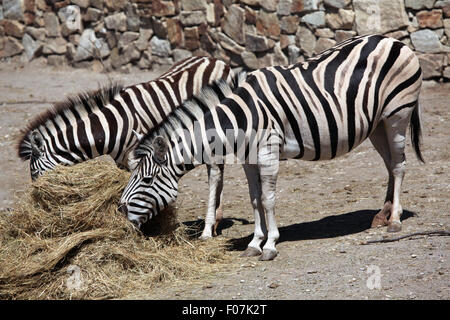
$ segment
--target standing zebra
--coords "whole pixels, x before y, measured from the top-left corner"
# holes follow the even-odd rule
[[[402,210],[399,200],[401,185],[405,169],[405,137],[408,123],[411,127],[411,140],[418,158],[423,161],[419,147],[421,132],[418,101],[421,84],[421,69],[417,58],[411,50],[401,42],[384,36],[370,35],[349,39],[305,62],[283,67],[268,67],[253,72],[234,90],[223,82],[213,89],[206,88],[194,100],[186,102],[166,119],[165,123],[143,139],[135,149],[135,156],[141,159],[122,195],[121,203],[126,204],[129,218],[139,225],[156,214],[177,196],[177,180],[191,169],[203,163],[222,163],[232,156],[242,159],[249,186],[249,192],[255,216],[255,228],[254,235],[243,256],[261,255],[260,260],[272,260],[277,254],[275,244],[279,237],[274,214],[275,189],[279,160],[289,159],[320,160],[332,159],[347,153],[368,137],[383,159],[389,174],[389,181],[385,200],[390,212],[388,231],[399,231],[401,227],[400,217]],[[265,237],[267,241],[262,250],[260,246]],[[213,104],[215,108],[204,108]]]
[[[21,159],[30,161],[30,172],[33,180],[58,164],[73,165],[98,156],[108,154],[121,166],[133,169],[136,164],[134,159],[129,159],[129,154],[138,141],[138,136],[146,134],[161,123],[170,113],[184,101],[199,92],[201,88],[220,79],[231,82],[230,68],[222,61],[205,57],[190,57],[179,62],[156,80],[127,87],[116,84],[98,90],[80,94],[54,106],[31,121],[23,132],[18,145],[18,154]],[[221,219],[221,205],[223,166],[208,167],[209,179],[217,180],[211,193],[209,210],[217,211],[218,218]]]

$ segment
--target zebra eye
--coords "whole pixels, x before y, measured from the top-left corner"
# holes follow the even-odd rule
[[[146,176],[148,177],[143,177],[142,180],[143,183],[147,184],[151,184],[153,180],[153,177],[150,177]]]

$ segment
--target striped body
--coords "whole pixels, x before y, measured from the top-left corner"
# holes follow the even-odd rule
[[[222,163],[231,155],[244,154],[242,161],[249,184],[250,196],[255,215],[255,234],[245,254],[250,255],[261,254],[260,243],[267,238],[262,255],[263,260],[273,259],[276,254],[275,243],[279,236],[274,217],[275,189],[279,159],[327,160],[348,153],[368,137],[382,157],[388,170],[389,180],[384,206],[390,205],[389,231],[397,231],[402,208],[399,203],[399,192],[404,173],[405,160],[404,153],[406,126],[411,125],[411,137],[417,156],[422,160],[419,147],[420,127],[418,101],[421,84],[421,70],[416,56],[407,46],[396,40],[382,36],[373,35],[352,38],[305,62],[285,67],[270,67],[253,71],[235,90],[223,82],[213,88],[205,88],[196,98],[186,102],[166,119],[163,125],[143,139],[136,148],[135,155],[141,160],[124,191],[121,202],[127,206],[129,219],[140,225],[176,199],[178,180],[188,171],[200,164]]]
[[[128,155],[137,142],[133,130],[139,134],[146,134],[161,123],[167,116],[171,112],[184,101],[200,91],[202,87],[220,79],[230,80],[230,68],[221,61],[204,57],[191,57],[179,62],[156,80],[124,88],[118,84],[92,92],[81,94],[55,106],[44,114],[34,119],[26,128],[18,146],[19,156],[24,160],[30,159],[30,168],[33,179],[58,164],[71,165],[108,153],[118,164],[127,167]]]

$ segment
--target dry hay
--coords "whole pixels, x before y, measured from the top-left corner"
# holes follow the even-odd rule
[[[117,209],[117,203],[130,174],[117,168],[113,163],[93,160],[71,167],[61,167],[47,173],[36,181],[17,199],[14,212],[0,212],[0,299],[94,299],[119,298],[136,291],[143,291],[163,281],[172,281],[202,277],[219,270],[228,259],[224,240],[216,239],[206,242],[194,239],[190,236],[187,227],[177,224],[175,210],[170,209],[162,213],[153,222],[159,229],[159,236],[146,237],[138,233]]]

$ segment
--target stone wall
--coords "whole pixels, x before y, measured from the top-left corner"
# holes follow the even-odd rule
[[[33,59],[44,59],[50,65],[70,65],[76,67],[89,67],[98,70],[114,70],[129,71],[133,68],[149,69],[155,64],[171,64],[190,55],[209,55],[223,60],[233,67],[243,66],[249,70],[276,64],[283,65],[303,60],[357,34],[376,33],[386,34],[402,41],[416,51],[423,67],[425,79],[450,79],[450,0],[223,0],[179,0],[173,1],[149,0],[0,0],[0,58],[15,61],[27,62]]]

